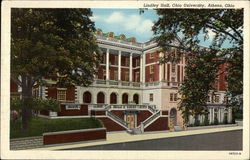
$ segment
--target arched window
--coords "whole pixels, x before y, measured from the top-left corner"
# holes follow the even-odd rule
[[[117,104],[117,94],[113,92],[112,94],[111,92],[110,99],[110,104]]]
[[[133,102],[137,104],[139,104],[139,95],[138,94],[134,94],[133,97]]]
[[[97,95],[97,103],[105,103],[105,96],[103,92],[99,92]]]
[[[84,91],[83,98],[83,103],[91,103],[91,100],[92,96],[90,92],[86,91],[85,93]]]
[[[122,104],[128,104],[128,94],[126,93],[125,92],[122,96]]]

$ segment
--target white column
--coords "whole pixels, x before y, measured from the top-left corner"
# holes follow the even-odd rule
[[[230,108],[232,107],[228,108],[228,123],[231,123],[232,121],[232,108]]]
[[[212,108],[212,122],[214,123],[215,116],[214,113],[214,108]]]
[[[145,55],[143,52],[142,59],[142,82],[144,85],[145,81]]]
[[[122,80],[121,79],[121,51],[119,51],[118,58],[118,81]]]
[[[109,50],[107,47],[106,60],[106,79],[109,80]]]
[[[129,81],[132,82],[132,53],[130,53],[130,61],[129,74]]]
[[[140,58],[140,82],[143,82],[143,55],[141,55]]]
[[[222,109],[218,108],[218,122],[221,123],[222,122],[221,119],[221,110]]]
[[[211,124],[212,122],[212,108],[209,108],[209,118],[210,116],[209,121]]]

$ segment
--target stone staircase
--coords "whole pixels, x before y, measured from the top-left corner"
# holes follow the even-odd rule
[[[137,127],[130,129],[128,127],[128,123],[111,112],[111,106],[109,105],[105,105],[104,109],[106,110],[106,116],[114,121],[123,127],[126,128],[128,133],[133,134],[140,134],[144,132],[144,128],[148,127],[151,124],[161,116],[161,111],[156,109],[152,107],[148,107],[147,109],[152,113],[153,113],[152,115],[145,120]]]

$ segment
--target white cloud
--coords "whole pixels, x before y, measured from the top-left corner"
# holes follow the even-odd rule
[[[108,27],[109,31],[108,32],[122,33],[126,35],[127,37],[126,33],[128,33],[131,35],[135,36],[136,38],[143,37],[147,39],[149,39],[152,37],[153,33],[151,30],[153,24],[152,20],[146,18],[140,15],[136,14],[126,14],[122,12],[118,12],[116,11],[109,15],[97,15],[91,20],[97,20],[99,25],[100,24],[101,24],[100,28],[102,29],[101,25],[102,26],[105,26],[106,30]]]
[[[124,21],[124,17],[126,17],[122,14],[124,13],[118,12],[114,12],[106,19],[104,20],[108,23],[118,23]]]

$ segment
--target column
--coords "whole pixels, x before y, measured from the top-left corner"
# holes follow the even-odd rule
[[[221,110],[222,109],[218,108],[218,122],[221,123]]]
[[[134,54],[130,53],[130,61],[129,74],[129,81],[132,82],[132,55]]]
[[[121,79],[121,51],[119,51],[118,56],[118,81],[122,80]]]
[[[145,55],[143,52],[142,59],[142,82],[144,85],[145,81]]]
[[[163,77],[162,72],[163,74],[163,68],[162,70],[163,65],[161,64],[159,64],[159,81],[161,82]],[[159,58],[160,58],[164,55],[163,54],[161,51],[159,54]]]
[[[231,123],[232,121],[232,108],[230,106],[228,109],[228,123]]]
[[[106,58],[106,79],[109,80],[109,50],[107,47]]]
[[[214,123],[215,116],[214,115],[214,108],[212,108],[212,122]]]
[[[209,123],[212,123],[212,108],[209,108]]]
[[[143,55],[140,55],[140,82],[143,82]]]

